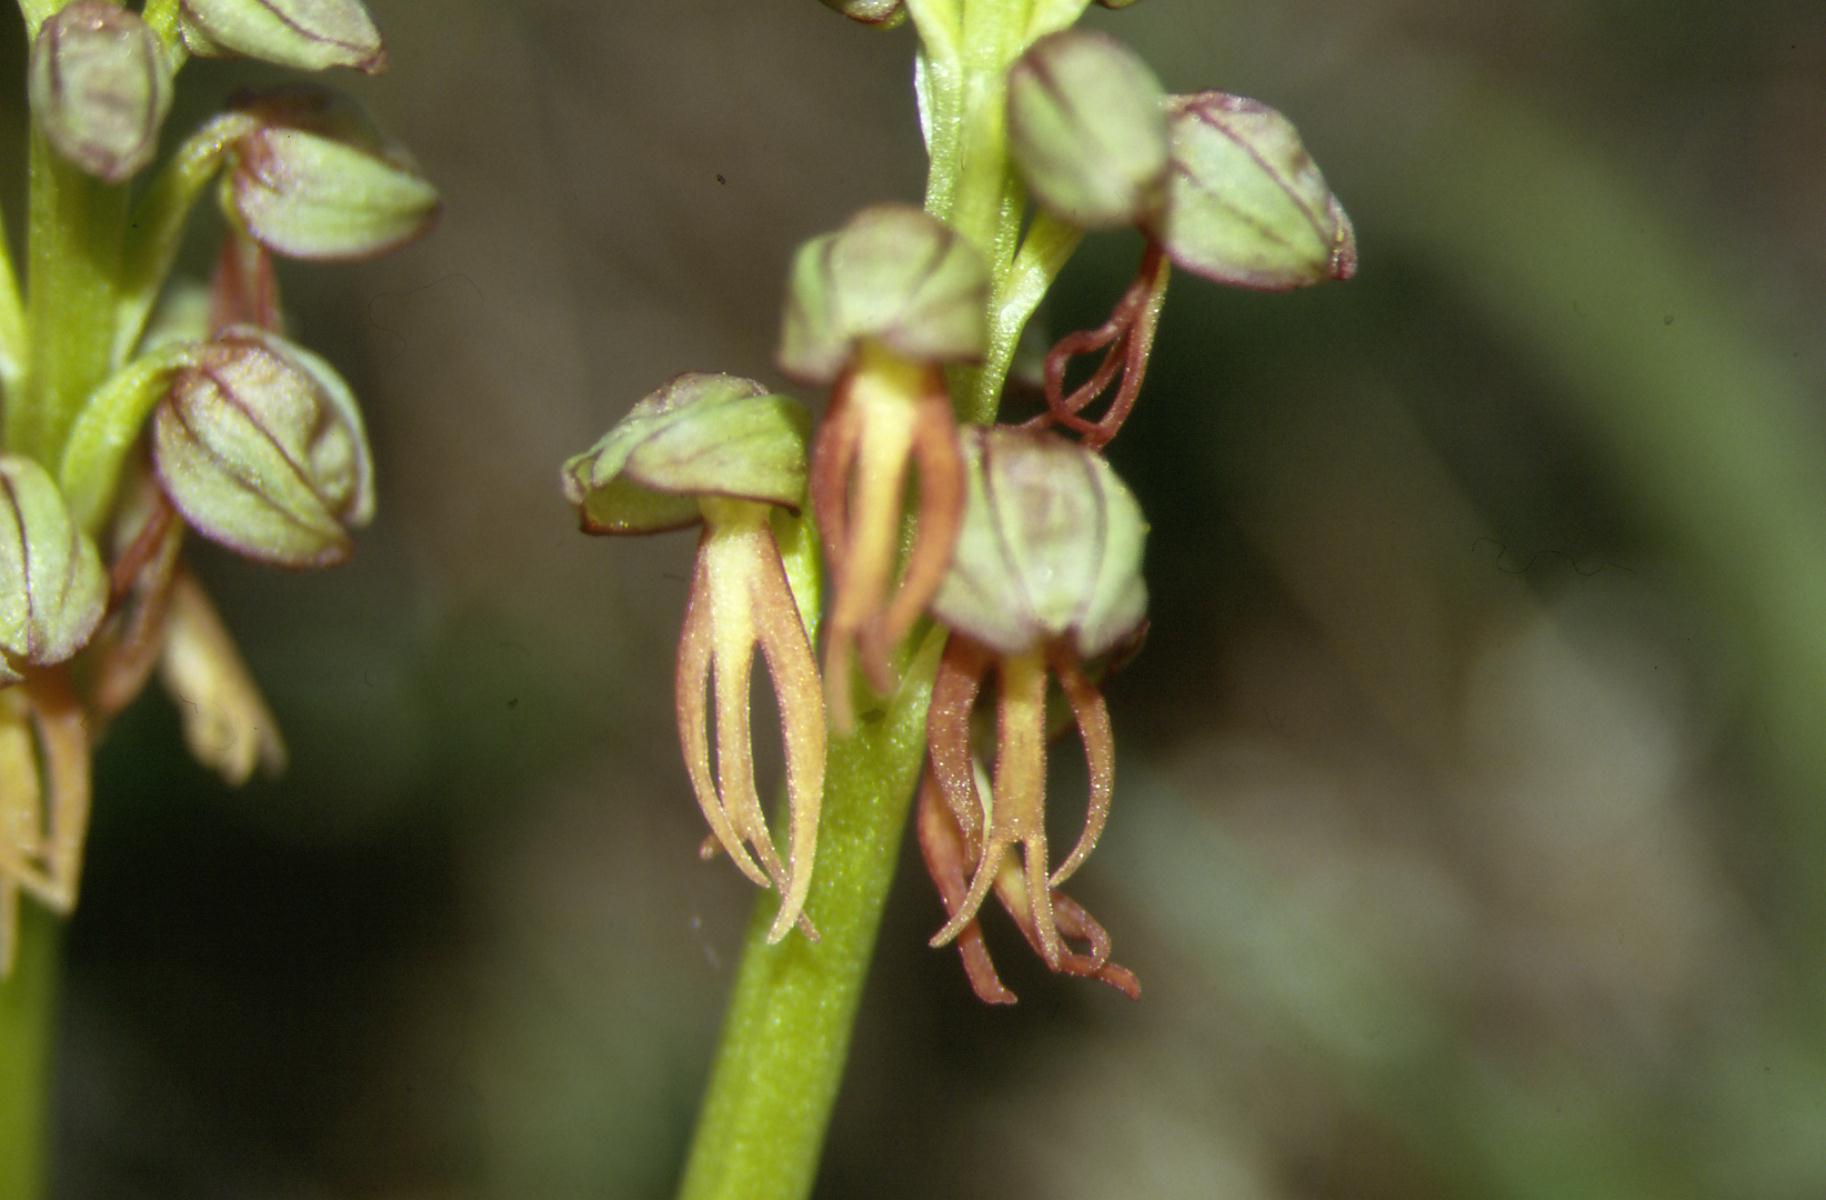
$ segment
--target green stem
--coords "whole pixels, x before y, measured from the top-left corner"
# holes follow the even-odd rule
[[[990,424],[999,408],[1002,392],[1024,329],[1057,276],[1082,241],[1083,230],[1038,212],[1012,262],[993,276],[988,353],[981,367],[963,375],[968,391],[961,393],[960,414],[967,421]]]
[[[68,0],[20,0],[19,7],[25,20],[28,40],[35,37],[41,24],[62,7]]]
[[[185,343],[163,347],[137,358],[103,383],[95,392],[74,423],[65,444],[58,473],[59,484],[74,518],[86,533],[98,535],[110,509],[127,457],[149,415],[163,396],[175,371],[195,364],[198,358],[195,348]]]
[[[4,226],[4,218],[0,215],[0,388],[4,389],[5,401],[9,407],[19,393],[29,351],[25,316],[8,238]]]
[[[9,449],[34,455],[40,462],[55,465],[65,437],[87,395],[107,376],[111,365],[116,291],[126,210],[126,188],[102,185],[56,154],[41,134],[33,132],[30,149],[30,183],[28,309],[30,364],[24,387],[6,412],[6,439]]]
[[[32,1200],[45,1194],[49,1074],[60,966],[61,923],[30,902],[20,912],[18,956],[11,977],[0,984],[0,1200]]]
[[[829,1116],[841,1081],[856,1012],[899,851],[909,803],[923,754],[925,713],[941,638],[933,638],[907,671],[907,681],[884,715],[830,746],[815,883],[806,911],[821,935],[817,944],[796,935],[772,946],[765,939],[776,902],[768,896],[757,905],[680,1193],[681,1200],[799,1200],[812,1190]]]
[[[1088,0],[1009,0],[999,3],[976,0],[963,6],[962,14],[921,11],[944,6],[915,3],[912,10],[922,32],[933,31],[922,54],[921,85],[928,120],[931,163],[925,208],[941,217],[975,246],[991,270],[990,347],[983,365],[952,370],[952,391],[960,420],[979,424],[993,422],[1020,337],[1036,306],[1082,239],[1083,232],[1040,213],[1022,239],[1026,197],[1008,158],[1005,79],[1008,68],[1035,38],[1068,25],[1086,8]]]
[[[183,142],[159,172],[133,209],[130,234],[123,251],[114,327],[116,356],[123,359],[136,348],[182,243],[186,221],[201,192],[215,176],[237,141],[255,127],[256,121],[245,113],[231,112],[213,117]]]
[[[180,25],[180,0],[147,0],[140,16],[145,22],[160,38],[166,49],[174,73],[183,65],[188,56],[188,51],[182,40]]]

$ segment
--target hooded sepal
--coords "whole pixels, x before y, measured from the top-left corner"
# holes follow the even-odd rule
[[[1154,218],[1165,202],[1169,167],[1168,129],[1163,107],[1166,96],[1154,74],[1137,54],[1108,35],[1068,29],[1039,40],[1012,66],[1008,78],[1008,131],[1010,154],[1034,201],[1056,217],[1081,228],[1115,228],[1142,224]]]
[[[186,49],[200,57],[247,56],[303,70],[349,67],[372,74],[384,69],[388,60],[381,36],[361,0],[182,0],[181,29]]]
[[[157,153],[160,131],[172,101],[172,69],[159,37],[138,15],[105,0],[76,0],[45,21],[33,42],[28,69],[28,92],[34,116],[54,150],[89,174],[109,184],[121,184],[147,165]]]
[[[811,383],[830,384],[857,359],[863,343],[877,343],[902,359],[931,366],[980,360],[987,344],[986,306],[990,278],[979,253],[945,223],[918,208],[904,205],[879,205],[862,210],[841,230],[811,240],[798,250],[791,271],[779,360],[783,371]]]
[[[578,510],[583,531],[600,534],[642,534],[689,526],[701,520],[703,499],[747,500],[797,510],[804,501],[809,414],[795,399],[769,391],[756,381],[725,374],[687,372],[642,399],[591,448],[564,463],[561,476],[566,498]]]
[[[197,532],[249,557],[292,567],[327,566],[345,560],[353,548],[348,530],[365,525],[373,516],[374,492],[372,460],[356,401],[346,384],[324,360],[272,333],[236,326],[200,347],[194,365],[180,369],[154,417],[152,443],[155,468],[172,503]]]
[[[1022,654],[1057,639],[1068,639],[1081,659],[1095,659],[1137,629],[1145,615],[1147,596],[1140,569],[1147,525],[1133,496],[1102,457],[1055,435],[1001,427],[967,429],[963,438],[966,490],[963,522],[949,571],[930,606],[940,620],[1002,654]]]
[[[383,141],[365,120],[319,91],[291,89],[246,105],[242,111],[255,119],[253,126],[233,143],[227,195],[232,214],[248,233],[275,254],[296,259],[339,260],[368,258],[389,252],[428,232],[441,210],[438,194],[401,147]]]
[[[19,682],[27,668],[50,666],[70,658],[87,644],[106,611],[109,581],[96,547],[75,522],[55,481],[36,461],[20,455],[0,455],[0,653],[0,684]]]
[[[826,6],[860,23],[883,29],[896,28],[905,21],[907,15],[904,0],[821,0]]]
[[[1209,90],[1195,95],[1173,97],[1168,103],[1174,167],[1166,210],[1152,231],[1176,265],[1215,282],[1265,290],[1284,290],[1332,279],[1348,279],[1356,272],[1357,254],[1352,224],[1287,117],[1258,101]]]

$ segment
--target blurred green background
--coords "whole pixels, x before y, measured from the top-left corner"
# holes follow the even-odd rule
[[[819,1192],[820,1197],[1604,1198],[1818,1200],[1826,1184],[1826,235],[1826,10],[1817,2],[1155,0],[1090,19],[1140,47],[1172,91],[1221,86],[1288,112],[1357,222],[1361,276],[1298,296],[1249,296],[1177,278],[1141,410],[1111,452],[1152,517],[1150,645],[1108,689],[1122,755],[1111,830],[1075,888],[1145,984],[1142,1003],[1044,973],[1005,924],[986,924],[1018,1008],[988,1012],[972,999],[954,955],[924,948],[942,912],[909,847],[891,906]],[[356,268],[284,269],[297,335],[341,364],[364,398],[383,473],[381,515],[348,568],[309,577],[251,568],[200,545],[194,554],[281,717],[293,754],[286,778],[230,793],[182,756],[170,702],[152,692],[105,744],[83,908],[73,924],[57,1087],[59,1197],[647,1197],[667,1194],[680,1163],[753,889],[693,852],[702,832],[675,746],[669,674],[692,539],[603,543],[576,534],[555,471],[657,382],[688,368],[769,379],[786,256],[866,202],[917,199],[924,174],[909,83],[912,34],[863,31],[811,1],[374,0],[395,67],[380,79],[337,79],[416,153],[449,205],[438,233],[403,255]],[[1135,266],[1136,243],[1100,236],[1074,262],[1046,319],[1054,333],[1099,321]],[[201,63],[186,70],[174,136],[258,70]],[[1055,791],[1068,811],[1082,772],[1061,753]]]

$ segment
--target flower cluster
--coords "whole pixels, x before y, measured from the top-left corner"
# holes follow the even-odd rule
[[[0,466],[0,975],[10,966],[21,894],[65,915],[75,906],[91,802],[90,753],[97,738],[157,671],[180,704],[189,749],[233,783],[284,763],[281,738],[226,629],[180,553],[187,530],[251,558],[293,568],[333,565],[351,553],[350,531],[369,521],[375,500],[371,457],[355,397],[332,366],[289,338],[272,259],[347,260],[384,253],[422,234],[435,219],[439,199],[409,158],[328,93],[299,89],[243,98],[178,144],[151,175],[178,72],[190,56],[245,56],[310,71],[344,66],[371,73],[385,66],[383,42],[360,0],[149,0],[139,12],[109,0],[22,4],[31,41],[28,78],[32,125],[28,270],[22,297],[8,256],[0,246],[0,379],[6,416]],[[220,255],[208,284],[171,277],[195,202],[214,184],[223,218]]]
[[[1352,275],[1356,260],[1353,229],[1286,118],[1257,102],[1214,92],[1168,97],[1143,62],[1115,39],[1065,28],[1034,38],[1006,69],[993,121],[942,96],[953,13],[937,0],[824,0],[857,21],[891,28],[910,14],[923,39],[921,111],[935,160],[957,148],[944,140],[972,120],[1005,136],[1003,178],[989,194],[1025,233],[1019,245],[968,237],[942,189],[929,194],[927,209],[881,204],[802,246],[791,267],[778,365],[791,378],[829,391],[815,434],[796,403],[749,379],[687,374],[644,399],[592,449],[566,463],[563,482],[587,533],[640,533],[703,524],[678,659],[678,716],[689,776],[714,837],[747,876],[783,894],[769,940],[803,928],[814,859],[826,734],[847,736],[934,660],[912,650],[941,638],[926,716],[926,770],[917,805],[917,838],[947,918],[932,945],[958,944],[972,989],[990,1004],[1014,1001],[992,965],[977,921],[992,891],[1048,967],[1140,994],[1135,976],[1112,961],[1106,930],[1060,889],[1096,848],[1114,796],[1114,740],[1100,681],[1140,646],[1147,597],[1140,571],[1147,526],[1135,499],[1100,453],[1135,408],[1173,265],[1219,283],[1277,291]],[[1103,324],[1059,339],[1044,360],[1045,413],[1021,426],[972,424],[993,414],[1018,329],[1086,230],[1137,229],[1145,245],[1138,273]],[[757,645],[773,676],[787,749],[788,854],[781,858],[757,799],[745,697]],[[1047,745],[1069,728],[1083,744],[1090,788],[1084,830],[1056,868],[1047,841]],[[706,690],[714,695],[716,773],[712,777]],[[1101,357],[1073,384],[1075,359]],[[822,671],[811,652],[822,633]]]

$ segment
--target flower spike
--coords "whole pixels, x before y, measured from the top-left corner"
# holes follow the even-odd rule
[[[703,849],[708,858],[719,846],[750,881],[779,890],[782,902],[768,935],[771,942],[781,940],[795,924],[814,940],[816,933],[803,911],[811,883],[823,779],[826,735],[822,691],[806,628],[771,524],[776,512],[797,510],[805,490],[805,413],[795,402],[747,379],[715,374],[686,374],[649,395],[589,450],[564,464],[563,483],[587,533],[640,534],[702,524],[676,667],[676,709],[687,774],[712,836]],[[748,696],[756,649],[766,662],[778,698],[785,752],[789,814],[788,853],[783,860],[767,824],[754,777]]]

